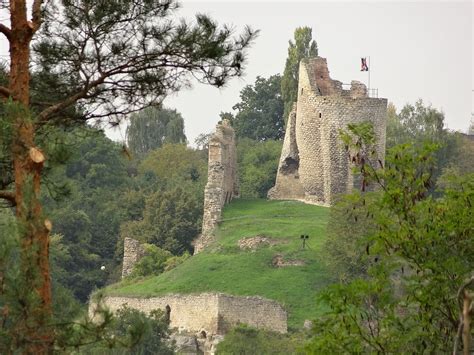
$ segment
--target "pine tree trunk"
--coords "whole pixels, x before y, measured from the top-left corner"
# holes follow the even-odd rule
[[[15,185],[16,215],[20,231],[21,245],[21,273],[24,281],[34,295],[33,301],[27,300],[18,331],[22,331],[25,353],[43,354],[51,352],[53,339],[52,327],[48,327],[52,311],[50,274],[49,267],[49,234],[51,227],[50,222],[43,217],[40,201],[40,192],[41,174],[45,158],[43,154],[35,145],[35,126],[29,111],[29,90],[30,76],[29,72],[30,52],[29,47],[34,32],[31,23],[27,21],[26,0],[10,0],[11,25],[12,35],[10,39],[10,78],[9,87],[15,104],[11,118],[14,125],[15,136],[13,138],[12,151]]]

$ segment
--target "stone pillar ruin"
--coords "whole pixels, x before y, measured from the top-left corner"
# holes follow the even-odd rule
[[[130,275],[136,263],[146,254],[145,250],[139,241],[131,238],[125,238],[124,241],[123,265],[122,270],[122,279]]]
[[[268,193],[269,199],[279,199],[300,200],[310,203],[326,206],[333,204],[336,195],[350,192],[354,185],[354,181],[349,160],[339,135],[339,130],[346,130],[348,124],[369,121],[373,124],[376,137],[376,146],[377,158],[384,162],[387,99],[369,97],[366,86],[361,82],[351,81],[350,89],[345,90],[341,82],[331,79],[325,58],[316,57],[300,61],[298,92],[297,101],[289,117],[275,185]]]
[[[209,142],[208,180],[205,188],[204,199],[204,211],[202,225],[202,234],[194,241],[194,254],[197,254],[210,244],[214,239],[214,232],[217,225],[221,218],[222,210],[225,204],[230,202],[233,198],[239,196],[237,169],[237,162],[235,138],[235,133],[228,120],[225,119],[216,126],[216,131],[212,136]]]

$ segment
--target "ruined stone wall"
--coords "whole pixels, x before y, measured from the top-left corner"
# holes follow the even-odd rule
[[[205,331],[207,335],[218,334],[224,334],[237,324],[244,323],[256,327],[283,333],[287,333],[287,313],[277,302],[259,297],[240,297],[227,295],[219,293],[204,293],[202,294],[178,295],[168,295],[160,297],[147,298],[125,297],[104,297],[104,304],[112,311],[116,311],[124,305],[148,313],[154,309],[169,310],[170,327],[175,328],[180,332],[198,332]],[[91,303],[89,307],[89,313],[92,318],[96,305]]]
[[[195,254],[201,251],[213,241],[213,234],[221,217],[223,206],[239,194],[238,187],[237,163],[235,137],[235,133],[228,120],[224,120],[216,126],[216,131],[210,139],[209,144],[208,180],[205,188],[204,197],[204,210],[201,235],[194,243],[194,252]]]
[[[134,239],[130,238],[125,238],[124,241],[123,265],[122,268],[122,278],[128,276],[132,271],[135,264],[145,255],[145,251],[143,247],[140,242]]]
[[[287,313],[279,303],[259,297],[240,297],[225,295],[220,295],[219,300],[219,312],[218,334],[226,334],[234,325],[241,323],[246,324],[254,327],[283,333],[287,333]]]
[[[148,298],[126,297],[104,297],[104,303],[110,310],[114,312],[126,305],[127,307],[139,310],[145,313],[150,313],[152,310],[159,309],[166,313],[168,305],[169,309],[170,328],[175,328],[179,331],[199,332],[203,330],[213,334],[217,334],[218,304],[218,294],[201,294],[199,295],[170,295],[159,297]],[[89,311],[91,316],[95,306],[90,304]]]
[[[365,121],[369,121],[373,123],[377,141],[377,154],[379,159],[384,160],[385,144],[386,112],[387,99],[368,98],[365,85],[356,81],[352,81],[350,90],[343,90],[341,83],[330,78],[325,58],[316,57],[300,63],[298,95],[295,124],[288,125],[285,137],[285,142],[288,136],[293,137],[298,152],[299,164],[298,171],[285,176],[284,164],[280,163],[275,187],[269,192],[269,198],[288,199],[301,199],[307,202],[328,206],[332,204],[337,194],[350,192],[353,186],[353,179],[351,169],[346,152],[339,137],[339,131],[347,129],[347,124]],[[287,179],[297,174],[299,178],[293,187],[303,191],[303,199],[285,191],[291,191],[291,180]],[[286,153],[282,152],[282,159]],[[279,195],[273,191],[280,191]]]

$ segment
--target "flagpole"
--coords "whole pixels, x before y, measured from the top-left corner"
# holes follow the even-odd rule
[[[370,75],[371,67],[370,56],[368,56],[368,95],[370,98]]]

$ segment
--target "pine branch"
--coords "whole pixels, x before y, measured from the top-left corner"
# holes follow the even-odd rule
[[[87,84],[79,91],[60,102],[45,109],[39,113],[38,118],[38,122],[44,122],[48,120],[51,116],[58,112],[59,112],[75,103],[79,100],[86,97],[90,89],[96,87],[104,82],[107,76],[107,75],[103,74],[102,76],[97,79]]]

